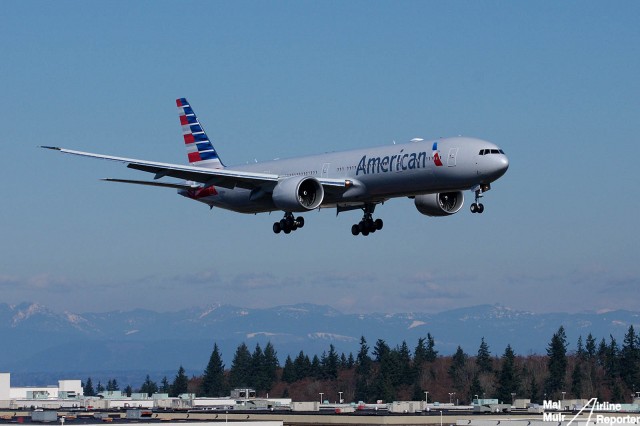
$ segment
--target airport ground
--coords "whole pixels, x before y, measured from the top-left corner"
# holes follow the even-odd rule
[[[546,422],[541,414],[523,413],[500,413],[480,414],[468,412],[446,411],[436,411],[406,414],[393,414],[381,411],[377,412],[369,411],[344,414],[338,414],[331,412],[304,412],[294,413],[286,411],[260,412],[252,411],[236,412],[223,411],[193,412],[175,411],[158,411],[150,412],[148,417],[137,419],[128,419],[125,412],[91,412],[57,411],[57,423],[85,425],[92,424],[114,423],[119,424],[135,423],[136,425],[161,423],[166,426],[173,424],[185,424],[236,423],[240,422],[246,425],[269,425],[278,424],[295,426],[320,425],[355,426],[391,425],[492,426],[532,426],[547,425],[552,426],[567,425],[576,413],[567,412],[563,421]],[[31,421],[31,411],[17,411],[5,410],[0,412],[0,423],[25,424],[43,423]],[[574,425],[586,426],[589,413],[578,417]],[[610,413],[611,417],[622,417],[627,413]],[[595,415],[589,425],[594,425]]]

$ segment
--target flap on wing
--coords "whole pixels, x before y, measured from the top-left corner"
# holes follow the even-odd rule
[[[107,178],[102,179],[102,181],[114,182],[134,184],[161,187],[177,189],[182,189],[187,190],[197,188],[197,186],[177,183],[171,183],[150,181],[134,180],[125,179]]]

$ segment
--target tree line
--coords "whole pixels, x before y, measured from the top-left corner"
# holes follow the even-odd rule
[[[165,377],[159,386],[148,378],[136,391],[149,393],[160,392],[175,396],[186,392],[208,397],[227,396],[233,388],[253,388],[261,395],[268,394],[273,397],[292,397],[296,400],[316,400],[320,394],[331,400],[362,401],[424,400],[446,402],[470,403],[473,398],[494,398],[506,403],[521,397],[538,403],[546,399],[597,397],[601,400],[616,402],[628,401],[633,393],[640,391],[640,338],[631,325],[620,345],[612,335],[598,341],[591,334],[578,338],[575,351],[569,352],[565,330],[561,325],[548,344],[546,355],[517,355],[509,344],[499,356],[492,354],[489,344],[482,337],[476,354],[470,356],[459,346],[452,356],[439,356],[434,338],[430,333],[419,339],[413,351],[405,341],[393,348],[381,338],[370,348],[366,339],[361,336],[358,354],[338,353],[333,344],[319,356],[306,354],[301,350],[295,357],[287,356],[284,365],[280,366],[276,350],[270,342],[263,348],[257,343],[252,353],[244,342],[238,346],[229,369],[225,367],[218,347],[215,343],[208,363],[201,376],[187,378],[181,365],[172,383]],[[84,385],[86,396],[94,392],[90,377]],[[118,390],[114,379],[109,381],[105,390]],[[129,385],[125,390],[129,395],[132,389]]]

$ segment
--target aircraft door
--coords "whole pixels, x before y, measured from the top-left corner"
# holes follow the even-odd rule
[[[448,157],[447,163],[448,167],[455,167],[456,165],[456,159],[458,151],[458,148],[450,148],[449,152]]]
[[[329,172],[330,163],[324,163],[322,169],[321,177],[324,178],[328,178],[328,170]]]

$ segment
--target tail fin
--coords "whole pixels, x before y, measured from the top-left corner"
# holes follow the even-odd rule
[[[180,98],[175,101],[179,111],[180,122],[182,126],[184,139],[187,150],[188,160],[191,165],[215,169],[224,168],[224,164],[221,161],[216,151],[197,118],[193,110],[190,106],[186,98]]]

